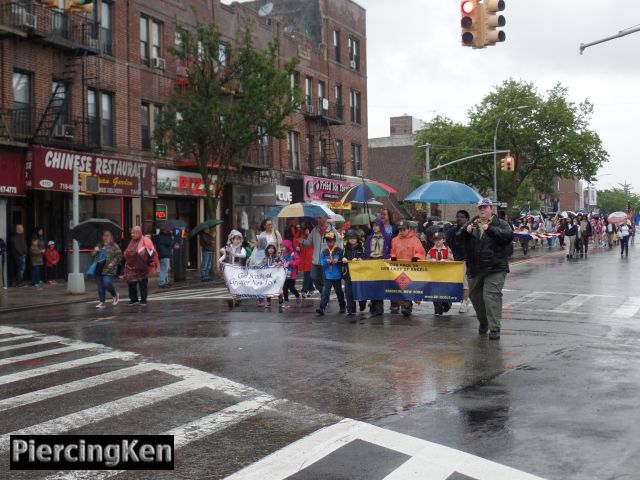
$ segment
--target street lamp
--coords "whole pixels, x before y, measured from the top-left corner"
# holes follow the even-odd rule
[[[497,135],[499,126],[501,121],[508,112],[516,110],[520,110],[525,109],[531,107],[524,105],[512,107],[506,109],[498,120],[496,126],[494,136],[493,148],[494,152],[493,170],[493,187],[496,204],[498,202],[497,187]]]

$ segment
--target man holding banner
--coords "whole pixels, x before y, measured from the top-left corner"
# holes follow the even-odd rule
[[[490,340],[500,340],[502,309],[502,291],[509,269],[508,258],[512,252],[513,231],[507,223],[494,215],[492,210],[493,202],[488,198],[483,198],[478,204],[479,214],[475,217],[462,229],[457,234],[465,246],[467,271],[471,300],[480,324],[479,332],[482,336],[488,332]]]

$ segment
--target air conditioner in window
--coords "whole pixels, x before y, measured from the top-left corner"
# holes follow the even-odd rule
[[[357,69],[356,68],[356,62],[355,60],[351,60],[350,63],[350,68],[353,70]]]
[[[356,171],[356,176],[359,177],[363,177],[363,170],[359,169],[357,170]]]
[[[55,125],[53,135],[55,138],[72,139],[74,136],[74,129],[73,125],[59,123]]]
[[[156,57],[152,59],[152,67],[156,69],[164,70],[165,68],[165,59],[160,57]]]
[[[325,166],[318,166],[316,169],[316,174],[319,176],[323,177],[327,177],[328,175],[328,168]]]

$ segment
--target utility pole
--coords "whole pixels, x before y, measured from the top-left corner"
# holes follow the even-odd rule
[[[427,143],[418,147],[419,148],[425,148],[425,182],[428,183],[431,181],[430,154],[430,150],[431,144]],[[431,216],[431,204],[427,202],[427,216]]]
[[[586,44],[582,43],[580,45],[580,54],[582,55],[585,49],[592,46],[610,41],[633,33],[640,32],[640,26],[636,26],[628,29],[619,31],[617,34],[598,40]]]
[[[86,292],[85,288],[84,275],[80,271],[80,254],[78,241],[74,239],[73,242],[72,265],[72,272],[68,275],[67,292],[74,294],[81,294]],[[79,170],[77,165],[74,165],[73,172],[73,226],[75,227],[79,222]]]

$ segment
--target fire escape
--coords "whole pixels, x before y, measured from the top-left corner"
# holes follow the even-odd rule
[[[13,108],[0,110],[0,141],[26,144],[37,144],[85,150],[97,149],[100,145],[100,126],[96,112],[88,111],[86,91],[89,85],[99,88],[99,64],[98,55],[102,52],[111,54],[111,39],[108,31],[103,32],[91,13],[70,13],[48,6],[43,2],[24,0],[0,0],[0,38],[10,37],[51,47],[55,59],[53,64],[60,67],[53,75],[50,97],[44,109],[40,108],[33,102],[28,105],[14,103]],[[73,102],[79,100],[80,105]]]
[[[305,117],[309,126],[309,133],[314,139],[313,149],[309,154],[309,174],[329,178],[344,178],[344,153],[342,143],[336,141],[332,127],[344,124],[343,104],[332,102],[325,98],[314,99],[310,96],[307,96],[301,110]],[[314,152],[318,152],[317,157]]]

